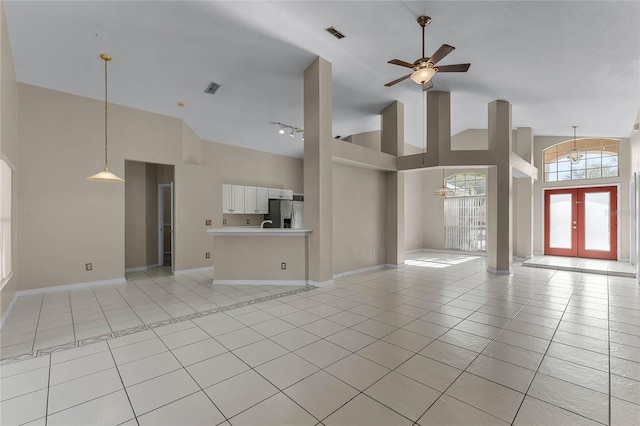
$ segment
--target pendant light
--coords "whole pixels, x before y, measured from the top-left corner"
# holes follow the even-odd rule
[[[107,95],[108,91],[107,80],[107,64],[111,59],[110,55],[104,53],[99,56],[104,62],[105,91],[104,112],[104,125],[105,147],[105,162],[104,169],[100,172],[86,178],[86,180],[108,182],[124,182],[124,179],[121,178],[109,171],[108,164],[108,139],[107,135],[108,115],[108,106]]]
[[[573,125],[573,130],[574,134],[573,141],[573,148],[570,152],[567,157],[574,164],[579,162],[583,156],[576,147],[576,130],[578,126]]]
[[[435,192],[434,190],[434,195],[440,196],[444,199],[445,198],[450,197],[455,195],[455,191],[450,189],[446,186],[445,175],[445,171],[443,168],[442,173],[442,181],[443,183],[441,187],[439,187]]]

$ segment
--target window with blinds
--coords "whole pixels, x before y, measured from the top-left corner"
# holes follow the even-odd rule
[[[486,175],[479,173],[461,173],[449,177],[445,181],[447,187],[454,191],[455,195],[445,198],[444,203],[445,233],[445,249],[450,250],[474,252],[475,251],[486,251]]]
[[[11,262],[12,264],[11,255],[11,187],[12,171],[10,167],[4,160],[0,160],[0,285],[4,285],[9,279],[12,273]]]

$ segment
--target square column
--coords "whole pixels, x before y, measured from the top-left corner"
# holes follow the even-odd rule
[[[427,109],[426,113],[427,129],[426,134],[427,142],[427,153],[434,155],[438,162],[451,151],[451,129],[450,92],[430,91],[427,94]]]
[[[305,133],[303,167],[305,204],[304,209],[304,222],[306,227],[313,231],[308,238],[307,260],[308,264],[308,283],[315,286],[329,285],[333,282],[332,255],[332,158],[331,154],[332,134],[332,68],[330,62],[318,57],[309,66],[304,72],[304,125]]]
[[[404,267],[404,172],[386,172],[386,233],[385,237],[386,263],[392,267]],[[385,153],[397,156],[404,156],[404,104],[396,101],[381,111],[381,150]]]
[[[495,159],[495,166],[489,167],[487,175],[487,238],[488,272],[500,274],[510,274],[512,270],[513,249],[512,244],[512,169],[511,161],[512,143],[511,114],[511,105],[508,101],[495,100],[488,105],[488,136],[489,148]]]
[[[515,215],[517,219],[515,226],[515,257],[522,259],[528,259],[533,257],[533,237],[534,181],[531,177],[515,179]],[[529,127],[518,128],[516,131],[516,137],[515,150],[516,154],[529,163],[533,163],[533,129]]]

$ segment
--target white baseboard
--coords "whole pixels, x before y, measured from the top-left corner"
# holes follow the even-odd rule
[[[400,269],[405,267],[406,266],[403,262],[402,264],[385,264],[384,266],[389,269]]]
[[[125,273],[134,272],[146,271],[150,269],[156,268],[162,266],[158,263],[155,264],[146,266],[135,267],[131,268],[127,268],[125,269]]]
[[[376,265],[369,267],[359,269],[355,270],[347,271],[339,273],[333,274],[333,279],[340,278],[353,275],[364,273],[376,270],[384,269],[388,266],[386,264],[382,264],[380,265]]]
[[[40,288],[25,290],[17,291],[15,296],[21,296],[54,292],[68,290],[73,290],[91,287],[94,286],[112,284],[122,284],[126,283],[126,279],[124,277],[120,278],[110,279],[105,280],[86,282],[54,286],[50,287]]]
[[[226,280],[214,279],[213,282],[214,285],[280,285],[303,286],[307,285],[312,282],[305,280]]]
[[[459,251],[455,250],[435,249],[425,248],[421,248],[423,249],[419,249],[406,252],[404,253],[413,253],[422,251],[429,252],[441,253],[452,254],[469,255],[486,257],[489,255],[485,252],[477,251],[478,252]]]
[[[12,299],[5,312],[0,320],[0,331],[4,325],[4,324],[13,308],[17,299],[17,294],[14,294],[13,298]]]
[[[323,282],[309,280],[307,284],[311,285],[315,287],[323,287],[334,284],[333,279],[331,280],[321,281]]]
[[[190,269],[176,270],[174,271],[174,275],[180,275],[192,273],[203,272],[213,272],[215,267],[211,266],[210,267],[206,267]]]
[[[500,270],[493,268],[487,268],[487,272],[498,275],[511,275],[512,273],[512,271],[508,270]]]

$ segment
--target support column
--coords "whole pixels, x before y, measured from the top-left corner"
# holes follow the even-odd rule
[[[329,285],[333,282],[332,255],[332,159],[331,155],[332,133],[332,70],[330,62],[318,57],[304,72],[304,126],[305,132],[303,165],[304,169],[304,193],[305,197],[304,216],[305,226],[313,231],[308,238],[307,260],[308,264],[308,283],[315,286]]]
[[[451,150],[451,132],[450,109],[450,92],[431,91],[427,93],[427,110],[426,115],[427,125],[427,152],[434,155],[437,160],[437,165],[443,162],[439,160],[446,156]]]
[[[404,267],[404,172],[386,172],[386,233],[385,237],[386,245],[386,264],[393,267]],[[404,104],[396,100],[381,112],[382,117],[381,130],[381,151],[399,157],[404,155]]]
[[[529,259],[533,257],[533,236],[534,180],[528,177],[515,179],[516,190],[515,203],[515,215],[517,219],[515,232],[516,236],[515,257],[522,259]],[[516,131],[516,135],[515,150],[516,154],[529,163],[533,163],[533,129],[529,127],[519,128]]]
[[[488,135],[489,149],[495,154],[496,166],[489,167],[487,175],[487,239],[488,271],[493,273],[508,274],[512,273],[512,259],[513,255],[512,238],[512,168],[511,163],[512,141],[511,116],[511,105],[508,101],[495,100],[488,105]]]

